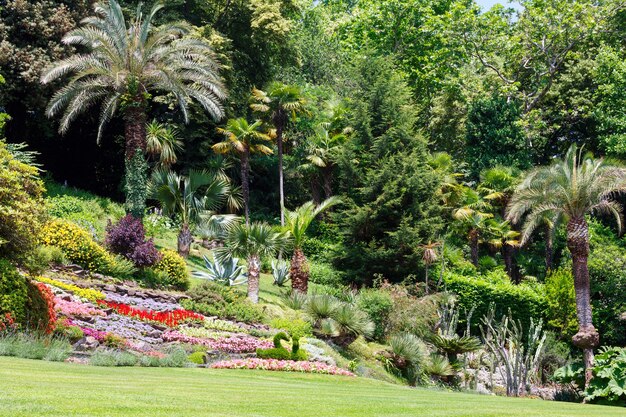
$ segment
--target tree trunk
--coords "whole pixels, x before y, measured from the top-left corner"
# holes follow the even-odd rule
[[[278,158],[279,180],[280,209],[280,214],[281,226],[284,226],[285,222],[284,209],[285,211],[284,200],[284,190],[283,167],[283,127],[280,123],[277,127],[277,140]]]
[[[184,223],[179,233],[178,238],[178,253],[185,258],[188,258],[190,251],[191,243],[193,242],[193,238],[188,224]]]
[[[147,176],[148,166],[145,159],[147,142],[146,141],[146,123],[147,117],[144,105],[140,104],[137,106],[131,106],[126,109],[124,114],[125,128],[125,174],[126,212],[136,217],[143,217],[145,210],[145,202],[147,198]]]
[[[321,202],[321,193],[319,181],[319,178],[317,174],[315,174],[311,176],[310,184],[311,183],[312,200],[316,206],[320,204]]]
[[[545,228],[546,239],[545,244],[545,258],[546,274],[553,270],[553,237],[552,228],[548,225],[546,225]]]
[[[306,294],[308,290],[309,268],[307,260],[303,252],[300,248],[296,248],[292,258],[290,272],[292,284],[292,290],[304,294]]]
[[[425,266],[425,294],[428,295],[429,293],[429,266],[427,263]]]
[[[249,225],[249,149],[246,147],[244,151],[241,155],[241,170],[242,186],[242,190],[244,206],[244,210],[246,225]]]
[[[513,248],[509,245],[503,243],[502,250],[502,255],[504,262],[505,266],[505,270],[509,277],[511,281],[517,283],[513,271]]]
[[[253,255],[248,258],[248,297],[252,303],[257,304],[259,300],[259,282],[260,268],[261,264],[260,259],[258,255]]]
[[[322,168],[323,184],[324,191],[325,195],[325,199],[331,198],[333,194],[332,189],[332,176],[333,166],[329,164],[324,168]]]
[[[474,266],[478,267],[478,263],[479,257],[478,259],[479,245],[479,234],[477,229],[471,229],[469,233],[469,241],[471,253],[471,261]]]
[[[585,362],[585,385],[588,385],[592,377],[592,369],[594,357],[593,353],[593,349],[599,345],[599,335],[592,323],[592,312],[590,298],[590,282],[587,262],[589,253],[589,238],[588,225],[584,217],[575,217],[570,219],[567,225],[567,245],[572,257],[574,282],[576,297],[576,303],[579,326],[579,330],[577,334],[572,337],[573,344],[583,350]]]

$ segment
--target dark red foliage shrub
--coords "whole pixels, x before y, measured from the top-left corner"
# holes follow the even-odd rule
[[[106,229],[107,233],[105,243],[108,249],[112,252],[125,257],[133,262],[136,266],[141,268],[151,266],[157,263],[162,257],[154,245],[152,239],[148,240],[145,239],[145,231],[141,220],[129,214],[115,224],[109,223]]]

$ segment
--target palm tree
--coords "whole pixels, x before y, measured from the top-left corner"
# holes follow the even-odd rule
[[[258,303],[259,295],[259,281],[261,262],[262,258],[273,256],[288,245],[290,239],[288,233],[276,230],[266,223],[254,222],[248,225],[244,224],[238,224],[231,228],[227,234],[224,247],[216,250],[216,256],[221,259],[229,257],[236,258],[244,258],[247,260],[248,279],[248,298],[254,303]]]
[[[147,125],[147,144],[146,149],[147,153],[158,157],[157,167],[168,169],[177,162],[177,152],[183,150],[183,144],[179,137],[179,130],[154,120]]]
[[[117,0],[110,0],[106,3],[96,3],[94,7],[95,15],[83,20],[83,26],[69,32],[63,39],[64,44],[86,49],[87,53],[77,54],[55,63],[41,77],[42,83],[48,84],[67,75],[72,75],[64,86],[54,94],[47,108],[47,115],[51,117],[62,114],[59,130],[64,134],[76,117],[101,102],[100,117],[97,139],[99,143],[105,126],[119,109],[123,115],[125,124],[126,200],[127,210],[136,216],[142,216],[145,210],[147,166],[145,162],[145,154],[147,150],[146,129],[147,114],[151,93],[170,94],[174,97],[184,119],[188,123],[188,105],[194,99],[215,119],[221,119],[224,113],[221,102],[226,98],[225,89],[219,74],[219,67],[215,54],[207,42],[189,36],[192,27],[185,23],[168,24],[156,27],[153,23],[155,16],[164,7],[157,3],[145,17],[139,8],[135,19],[129,22],[125,21],[122,10]]]
[[[292,282],[292,289],[301,293],[306,294],[308,290],[309,272],[308,263],[302,249],[307,230],[311,223],[318,215],[336,204],[340,203],[340,199],[336,197],[332,197],[316,205],[312,201],[304,204],[293,211],[287,211],[286,216],[286,224],[285,228],[290,232],[293,238],[294,253],[291,262],[291,270],[290,274]]]
[[[471,254],[471,260],[474,266],[478,266],[479,245],[481,236],[487,227],[487,220],[494,216],[487,211],[492,208],[489,199],[490,196],[483,196],[476,191],[468,187],[463,187],[461,196],[462,206],[453,212],[453,216],[459,223],[462,228],[467,231],[468,240]]]
[[[573,270],[579,331],[573,338],[574,345],[583,349],[586,372],[587,385],[592,377],[591,369],[593,362],[593,348],[599,345],[599,335],[593,325],[590,298],[590,287],[588,266],[589,244],[589,231],[586,216],[590,214],[609,214],[614,216],[621,232],[621,222],[622,206],[613,199],[614,195],[626,191],[626,169],[612,165],[601,159],[595,159],[589,155],[584,156],[573,144],[567,152],[564,159],[555,161],[551,166],[540,167],[530,172],[516,190],[507,209],[507,218],[516,223],[524,219],[522,230],[522,242],[527,241],[534,230],[545,221],[545,217],[562,216],[567,222],[567,246],[572,256]]]
[[[243,198],[246,224],[249,224],[249,173],[250,169],[249,162],[250,155],[254,153],[261,153],[267,155],[274,152],[266,144],[272,140],[267,134],[261,132],[262,122],[257,121],[250,125],[245,118],[229,119],[225,128],[218,129],[218,132],[224,135],[228,139],[212,146],[214,151],[221,154],[235,152],[240,155]]]
[[[439,257],[437,250],[442,244],[439,242],[429,242],[428,244],[420,245],[420,248],[422,252],[422,261],[425,266],[425,293],[429,295],[429,267],[437,261]]]
[[[179,175],[172,171],[158,170],[153,173],[150,183],[150,197],[160,202],[164,215],[173,217],[178,216],[181,226],[178,237],[178,251],[183,257],[188,257],[192,240],[191,227],[204,223],[207,216],[220,207],[226,201],[230,187],[227,181],[216,176],[207,171],[199,171],[193,170],[186,176]]]
[[[488,234],[490,235],[489,244],[493,247],[500,250],[505,264],[505,269],[511,280],[517,283],[520,281],[519,271],[514,263],[513,258],[514,248],[519,246],[519,239],[520,233],[512,229],[509,221],[501,221],[494,219],[490,219],[487,224]]]
[[[480,182],[477,188],[478,191],[489,196],[489,198],[502,208],[501,216],[505,216],[505,211],[511,197],[520,181],[520,174],[519,170],[513,167],[501,166],[495,166],[495,167],[483,170],[480,174]]]
[[[291,117],[295,118],[296,114],[305,111],[305,100],[299,86],[293,85],[289,85],[278,82],[272,82],[267,86],[266,91],[259,90],[255,88],[252,90],[251,105],[252,110],[268,116],[276,131],[276,137],[278,154],[281,225],[285,225],[284,185],[283,174],[283,141],[284,131]]]

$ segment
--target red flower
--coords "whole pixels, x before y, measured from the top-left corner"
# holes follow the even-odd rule
[[[160,312],[148,310],[144,310],[130,306],[125,304],[102,300],[97,302],[115,310],[117,313],[142,320],[156,322],[164,324],[170,327],[174,327],[183,322],[190,320],[203,320],[205,317],[194,312],[182,309],[164,312]]]

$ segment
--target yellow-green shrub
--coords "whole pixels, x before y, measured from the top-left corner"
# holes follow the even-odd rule
[[[60,219],[54,219],[46,224],[42,229],[40,237],[41,243],[51,246],[56,246],[60,248],[70,262],[75,263],[91,271],[103,273],[109,273],[113,268],[115,261],[114,257],[105,250],[104,248],[94,241],[89,233],[72,222]]]
[[[189,288],[190,282],[189,275],[185,261],[177,252],[168,249],[164,249],[160,251],[163,258],[153,267],[156,271],[161,271],[167,274],[168,279],[165,285],[180,290],[185,290]]]
[[[39,276],[34,279],[41,282],[63,289],[73,292],[77,296],[85,299],[92,302],[95,302],[99,300],[105,299],[105,295],[101,292],[97,290],[86,288],[81,288],[75,285],[42,276]]]
[[[17,161],[7,149],[5,143],[0,140],[0,257],[11,259],[20,259],[36,246],[37,237],[45,216],[45,208],[43,197],[44,188],[36,168]]]

